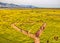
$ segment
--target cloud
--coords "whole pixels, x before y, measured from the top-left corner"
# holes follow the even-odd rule
[[[20,4],[18,5],[22,4],[26,4],[33,5],[40,7],[59,7],[60,9],[60,0],[0,0],[0,2],[4,2],[11,3]]]

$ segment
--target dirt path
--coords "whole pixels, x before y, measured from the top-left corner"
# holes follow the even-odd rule
[[[41,35],[46,26],[46,23],[43,24],[40,28],[35,34],[31,34],[31,33],[25,30],[21,29],[16,26],[16,23],[10,25],[16,30],[23,33],[24,34],[28,36],[33,39],[34,39],[34,43],[40,43],[39,35]]]

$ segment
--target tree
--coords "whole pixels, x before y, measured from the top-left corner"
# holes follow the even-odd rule
[[[43,23],[43,24],[35,34],[33,34],[25,30],[21,29],[16,26],[16,23],[11,24],[11,26],[16,30],[23,33],[24,34],[28,36],[34,40],[34,43],[40,43],[39,35],[40,37],[42,33],[46,26],[46,23]]]

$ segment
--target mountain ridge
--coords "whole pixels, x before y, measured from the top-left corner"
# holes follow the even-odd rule
[[[0,2],[0,7],[2,8],[6,8],[4,7],[9,8],[38,8],[36,6],[30,5],[20,5],[9,3],[11,4],[8,3]]]

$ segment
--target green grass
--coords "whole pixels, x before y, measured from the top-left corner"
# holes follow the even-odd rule
[[[16,9],[11,9],[13,10],[7,9],[3,9],[5,10],[0,10],[0,43],[34,43],[33,39],[32,39],[25,35],[15,30],[13,30],[15,29],[11,27],[11,24],[17,22],[19,22],[15,25],[17,25],[17,27],[21,28],[30,32],[34,34],[40,27],[43,23],[44,22],[48,23],[47,24],[46,28],[42,34],[40,38],[41,40],[40,39],[41,43],[46,43],[48,39],[49,41],[49,43],[60,43],[60,10],[58,9],[27,9],[23,10],[19,9],[20,10]],[[54,36],[58,36],[58,40],[56,41],[54,38]]]

